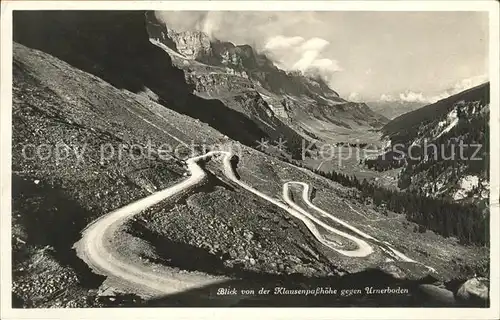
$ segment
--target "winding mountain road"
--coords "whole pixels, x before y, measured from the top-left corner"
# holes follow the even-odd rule
[[[305,183],[292,181],[293,182],[288,182],[283,185],[283,197],[288,205],[294,210],[290,213],[303,221],[317,239],[324,244],[334,250],[346,256],[353,257],[363,257],[367,256],[373,252],[372,247],[367,242],[352,235],[332,227],[309,213],[294,202],[290,197],[289,185],[296,184],[304,186],[302,196],[307,205],[314,209],[319,211],[320,209],[314,206],[309,200],[309,185]],[[329,231],[339,235],[352,241],[357,244],[357,249],[353,250],[343,250],[338,248],[338,246],[333,246],[329,244],[317,230],[314,224],[310,222],[313,222],[321,226]],[[341,220],[335,218],[336,222],[353,229],[355,228]],[[363,232],[357,230],[361,233]]]
[[[294,184],[301,186],[303,188],[302,197],[304,201],[309,207],[327,217],[337,223],[350,230],[361,237],[372,241],[381,244],[385,244],[390,251],[391,255],[394,255],[398,257],[403,261],[410,262],[417,262],[402,253],[391,247],[390,244],[384,241],[380,241],[369,235],[340,219],[316,206],[311,202],[310,197],[310,186],[306,183],[302,182],[298,182],[292,181],[284,184],[284,190],[283,188],[284,196],[288,193],[289,185]],[[329,226],[318,219],[313,217],[303,209],[297,205],[290,201],[289,197],[285,197],[285,200],[295,209],[299,211],[306,216],[317,223],[323,226]],[[367,245],[364,241],[343,232],[342,231],[342,236],[354,241],[361,247],[363,245],[362,241]]]
[[[241,181],[237,178],[231,165],[232,154],[225,151],[212,151],[200,156],[190,158],[185,162],[191,175],[186,179],[172,186],[109,213],[94,221],[82,231],[82,237],[74,246],[78,256],[84,261],[96,272],[111,278],[128,287],[153,294],[169,294],[225,280],[207,277],[200,274],[183,273],[183,274],[165,271],[160,272],[143,263],[129,261],[125,255],[121,255],[115,248],[110,248],[110,242],[119,227],[129,218],[158,203],[176,195],[187,192],[202,182],[206,175],[203,169],[198,165],[198,161],[222,156],[224,176],[242,188],[274,204],[304,222],[316,239],[333,250],[350,257],[364,257],[370,255],[374,250],[364,239],[382,243],[354,227],[315,206],[309,199],[309,185],[302,182],[286,182],[283,187],[283,197],[286,204],[257,190]],[[327,216],[337,223],[350,230],[361,238],[331,227],[294,203],[290,198],[289,184],[301,185],[303,189],[302,197],[306,204],[314,210]],[[324,238],[317,228],[316,224],[321,226],[328,231],[353,241],[358,247],[353,250],[344,250],[334,243]],[[397,256],[406,261],[415,262],[391,247],[390,249]]]
[[[95,271],[99,274],[111,277],[126,286],[131,286],[154,295],[174,293],[188,289],[194,285],[198,286],[213,283],[213,279],[208,280],[204,277],[191,275],[162,275],[142,265],[128,261],[126,257],[109,248],[109,240],[117,230],[127,219],[160,202],[173,196],[189,190],[202,182],[206,174],[196,162],[207,159],[217,154],[212,152],[204,155],[188,159],[186,163],[191,176],[177,184],[113,211],[91,223],[82,233],[82,237],[74,246],[78,256],[83,260]]]

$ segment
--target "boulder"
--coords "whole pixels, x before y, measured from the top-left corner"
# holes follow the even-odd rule
[[[489,280],[486,278],[473,278],[466,281],[458,290],[456,295],[458,300],[463,304],[468,305],[476,305],[485,306],[489,299]]]
[[[430,284],[423,284],[419,286],[419,291],[422,296],[426,302],[426,304],[429,304],[433,306],[452,306],[456,305],[456,301],[453,292],[442,287]]]

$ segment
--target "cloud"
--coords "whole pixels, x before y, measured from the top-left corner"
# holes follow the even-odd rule
[[[322,59],[317,59],[312,62],[311,65],[312,68],[317,68],[326,70],[330,70],[331,72],[342,71],[342,69],[339,64],[338,61],[324,58]]]
[[[324,58],[322,59],[317,59],[312,62],[308,68],[306,72],[312,73],[316,75],[320,75],[323,79],[325,81],[328,83],[333,80],[334,76],[337,72],[342,71],[342,69],[339,64],[338,61]]]
[[[292,67],[293,70],[298,70],[304,72],[310,67],[317,57],[319,53],[318,51],[310,50],[303,52],[302,56]]]
[[[329,43],[327,40],[316,37],[315,37],[308,40],[301,45],[302,50],[313,51],[319,52],[325,48]]]
[[[294,47],[304,42],[304,38],[298,36],[294,37],[290,37],[280,36],[282,35],[271,38],[266,44],[265,43],[264,49],[269,50],[275,50],[286,49],[292,47]]]
[[[323,51],[330,43],[322,38],[314,37],[307,40],[301,37],[296,36],[292,37],[288,37],[281,35],[268,38],[263,48],[263,52],[282,69],[288,71],[299,71],[306,74],[318,75],[327,82],[332,80],[334,73],[342,70],[337,60],[327,58],[322,56]]]
[[[171,11],[156,11],[155,14],[157,18],[166,23],[168,27],[180,32],[185,31],[202,30],[205,24],[205,21],[209,15],[209,12],[189,11],[191,12]],[[207,24],[207,28],[208,28],[210,24]]]
[[[488,75],[484,74],[483,75],[475,76],[457,81],[451,88],[437,95],[432,96],[428,98],[428,102],[433,103],[466,90],[474,87],[484,83],[488,81]]]
[[[401,101],[410,102],[428,102],[428,99],[425,97],[424,96],[422,92],[420,92],[406,91],[405,93],[401,93],[399,94],[399,98]]]
[[[220,26],[222,17],[221,17],[219,13],[215,11],[216,12],[207,12],[205,16],[203,18],[199,23],[202,25],[201,30],[202,31],[207,34],[210,38],[214,38],[214,35],[218,30]]]
[[[484,83],[488,81],[488,75],[484,74],[482,75],[476,76],[464,79],[455,83],[455,84],[451,90],[454,93],[452,94],[457,93],[468,89]]]
[[[379,100],[384,101],[391,102],[389,101],[394,101],[396,100],[392,95],[388,94],[383,94],[381,95]]]
[[[155,15],[170,28],[180,32],[197,30],[205,32],[212,39],[227,40],[230,35],[234,36],[243,30],[247,35],[240,34],[241,38],[254,38],[254,42],[249,42],[258,52],[263,53],[280,68],[286,71],[299,71],[305,74],[310,74],[320,76],[328,83],[332,80],[335,73],[342,70],[337,60],[323,56],[325,49],[330,45],[329,41],[319,37],[306,38],[299,36],[287,36],[283,34],[288,31],[287,26],[301,23],[318,24],[314,14],[306,13],[295,15],[278,15],[274,13],[263,14],[248,12],[216,12],[186,11],[182,12],[176,11],[156,11]],[[238,26],[254,24],[253,34],[248,35],[247,29]],[[269,33],[274,36],[268,37]]]
[[[400,101],[409,102],[433,103],[471,88],[484,83],[488,81],[488,75],[480,75],[460,80],[456,82],[451,88],[440,93],[432,95],[425,95],[424,93],[411,91],[409,90],[399,94],[398,97]],[[383,94],[379,97],[381,101],[392,101],[399,100],[388,94]]]
[[[358,102],[360,101],[360,97],[359,93],[355,92],[351,92],[349,96],[348,97],[348,101]]]

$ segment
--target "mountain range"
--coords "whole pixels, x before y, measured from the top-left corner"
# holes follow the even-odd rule
[[[420,108],[427,104],[423,102],[414,102],[399,100],[395,100],[387,101],[379,100],[377,101],[370,101],[366,102],[369,107],[374,111],[378,113],[383,115],[389,119],[393,119],[405,113],[407,113]]]
[[[379,128],[389,120],[370,109],[365,103],[351,102],[340,97],[321,77],[300,72],[287,72],[276,67],[272,61],[263,54],[256,52],[250,45],[237,45],[211,38],[201,31],[188,31],[176,32],[157,19],[154,13],[150,11],[147,15],[147,26],[150,40],[168,53],[176,66],[185,71],[187,81],[193,84],[197,96],[220,99],[229,107],[242,113],[253,119],[262,130],[279,127],[281,122],[292,128],[302,136],[309,139],[323,139],[327,130],[335,131],[335,127],[343,129]],[[259,114],[257,110],[252,110],[241,101],[250,98],[258,102],[266,112]]]

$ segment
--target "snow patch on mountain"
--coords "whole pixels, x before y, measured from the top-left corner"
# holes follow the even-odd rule
[[[478,187],[479,183],[479,177],[474,175],[468,175],[461,178],[461,179],[459,183],[460,184],[460,188],[455,192],[454,197],[453,195],[454,200],[459,200],[463,199],[467,197],[467,193]]]
[[[159,47],[169,54],[181,58],[185,59],[187,58],[183,55],[173,50],[161,42],[159,39],[149,38],[149,41],[153,44]]]
[[[456,109],[453,109],[447,116],[446,120],[441,121],[438,123],[438,127],[441,128],[445,126],[447,126],[435,137],[438,138],[452,129],[458,124],[459,120],[458,113]]]

